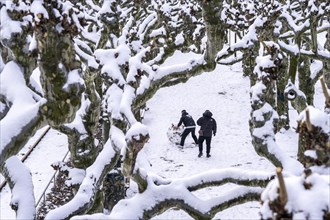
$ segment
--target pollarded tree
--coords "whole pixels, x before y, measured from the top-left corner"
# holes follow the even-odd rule
[[[329,5],[324,2],[316,5],[312,2],[309,2],[308,9],[314,13],[317,12],[318,21],[313,20],[314,27],[308,26],[309,22],[315,17],[309,16],[294,21],[305,21],[303,28],[293,25],[293,19],[288,20],[289,14],[286,10],[282,10],[279,16],[282,26],[277,24],[280,28],[284,27],[285,32],[278,39],[277,44],[274,42],[263,43],[265,50],[267,50],[266,57],[263,53],[258,57],[255,70],[258,75],[258,82],[252,89],[251,133],[257,153],[265,156],[277,166],[283,167],[287,170],[291,159],[284,159],[283,152],[280,152],[275,141],[275,132],[274,119],[276,119],[277,111],[273,109],[271,103],[276,102],[276,79],[279,73],[278,69],[282,58],[279,51],[285,52],[293,56],[299,55],[307,60],[313,57],[315,63],[319,60],[321,61],[329,59],[329,51],[321,47],[314,46],[314,52],[305,47],[299,50],[295,50],[301,46],[291,47],[287,44],[288,38],[298,36],[289,34],[287,30],[302,31],[309,42],[318,38],[310,29],[318,30],[321,32],[327,30],[320,26],[324,16],[329,14]],[[278,174],[278,179],[272,181],[262,195],[263,204],[262,211],[262,218],[265,219],[297,218],[308,219],[312,218],[327,219],[329,214],[329,204],[326,202],[321,205],[317,212],[314,212],[305,207],[312,207],[312,204],[302,207],[297,201],[304,199],[300,197],[296,200],[292,194],[292,190],[297,187],[297,181],[303,183],[301,195],[310,190],[319,184],[329,187],[329,182],[327,173],[329,169],[328,159],[329,155],[327,148],[329,137],[329,132],[327,120],[328,113],[323,114],[313,110],[313,115],[310,117],[307,110],[306,117],[302,116],[299,125],[300,138],[305,141],[299,143],[299,160],[303,162],[306,168],[312,169],[312,172],[307,169],[304,175],[285,178],[284,179],[280,171]],[[250,31],[245,35],[253,38],[244,38],[235,45],[229,47],[235,49],[241,44],[246,47],[247,39],[259,39],[253,37],[260,36]],[[299,98],[302,93],[296,90],[291,84],[291,89],[287,89],[286,96],[292,96]],[[318,191],[313,191],[311,194],[321,201],[326,197],[318,198]],[[324,118],[318,122],[315,121],[311,123],[310,118]],[[229,53],[224,51],[218,54],[221,58]],[[299,69],[305,72],[311,70],[305,66],[306,70]],[[321,66],[315,73],[317,78]],[[314,84],[309,83],[308,87],[314,87]],[[291,24],[285,27],[285,22],[286,21]],[[325,92],[326,100],[328,99],[328,92]],[[291,4],[280,8],[292,7]],[[300,81],[305,80],[307,78],[301,77]],[[291,62],[292,58],[290,65],[298,65]],[[300,212],[304,209],[304,215]],[[309,45],[316,45],[314,42]],[[259,20],[258,24],[263,24]],[[290,53],[295,51],[295,55]],[[299,13],[293,15],[296,17]],[[327,27],[328,24],[322,24]],[[314,95],[312,92],[308,95]],[[330,194],[326,192],[327,197]]]
[[[0,171],[6,176],[13,193],[26,181],[20,178],[20,170],[24,171],[25,177],[29,177],[28,185],[29,189],[24,197],[18,197],[10,203],[17,213],[17,218],[34,218],[35,213],[33,189],[31,177],[28,171],[15,156],[33,134],[37,130],[46,124],[56,127],[62,124],[72,121],[80,104],[81,94],[85,88],[81,76],[81,63],[76,59],[73,47],[73,37],[77,34],[75,26],[72,20],[75,15],[72,10],[65,11],[67,4],[62,2],[46,1],[2,1],[1,5],[2,23],[1,37],[2,59],[5,65],[1,73],[1,101],[6,106],[2,112],[1,131],[1,144]],[[31,75],[37,63],[37,54],[40,73],[41,89],[34,81]],[[20,111],[24,105],[25,112]],[[12,121],[19,122],[12,125]],[[16,170],[16,166],[23,168]],[[24,210],[29,210],[28,214]],[[55,6],[57,10],[53,10]]]
[[[40,105],[34,108],[37,116],[48,121],[50,125],[63,131],[68,134],[73,166],[84,168],[84,179],[78,185],[78,191],[70,202],[49,212],[46,219],[64,219],[94,211],[96,201],[106,174],[115,167],[121,156],[123,157],[123,173],[138,184],[139,193],[130,200],[122,200],[113,209],[110,215],[101,214],[83,216],[82,218],[150,218],[172,207],[177,207],[187,212],[190,216],[200,219],[210,219],[218,212],[234,205],[259,199],[264,187],[273,178],[273,174],[261,172],[248,172],[237,169],[219,170],[176,181],[164,179],[156,175],[145,172],[136,162],[136,157],[149,137],[147,127],[141,122],[141,113],[146,103],[160,88],[185,82],[191,77],[214,68],[216,51],[220,50],[225,40],[224,29],[232,24],[224,19],[223,7],[225,3],[221,1],[179,1],[175,0],[125,1],[111,0],[107,1],[83,1],[73,4],[68,1],[34,1],[33,5],[20,1],[19,6],[26,6],[25,10],[34,12],[35,34],[38,55],[44,58],[40,63],[45,94],[40,99],[46,107],[39,113]],[[281,53],[277,53],[279,48],[277,42],[267,42],[255,35],[256,31],[271,30],[263,26],[269,23],[278,25],[275,16],[260,15],[254,19],[250,19],[249,30],[241,38],[264,49],[258,59],[268,61],[264,63],[258,61],[255,68],[256,82],[259,86],[266,89],[254,90],[253,100],[258,104],[251,113],[251,121],[256,125],[251,131],[254,139],[265,152],[268,159],[280,163],[293,162],[280,153],[271,151],[271,147],[276,145],[274,137],[274,127],[276,95],[272,89],[267,88],[268,83],[273,86],[274,82],[272,76],[277,73]],[[193,191],[210,186],[218,186],[227,183],[233,183],[243,186],[239,190],[231,192],[227,198],[212,199],[202,206],[195,204],[205,203],[194,195]],[[165,59],[172,56],[177,50],[195,52],[194,57],[189,62],[174,66],[163,66]],[[101,113],[106,122],[103,128],[105,142],[99,151],[95,150],[93,139],[97,116]],[[15,175],[13,164],[19,164],[15,159],[7,159],[3,153],[6,146],[1,141],[1,165],[6,162],[8,172]],[[1,75],[8,82],[9,69],[22,75],[18,68],[13,68],[12,63],[4,59],[6,64]],[[19,101],[12,88],[7,86],[5,90],[1,90],[1,95]],[[25,205],[24,210],[33,210],[27,215],[18,215],[27,218],[33,218],[34,208],[31,204]],[[12,120],[9,113],[15,109],[9,103],[3,121]],[[31,94],[30,90],[26,89],[26,81],[15,80],[24,89],[24,94]],[[2,10],[10,10],[12,5],[2,3]],[[94,87],[94,83],[102,101],[101,107]],[[5,133],[6,141],[14,136],[10,133]],[[25,137],[32,135],[23,130],[21,136]],[[65,94],[71,89],[79,94]],[[140,198],[150,201],[147,205],[141,202]],[[244,6],[255,8],[254,3]],[[27,192],[33,196],[31,192],[32,184]],[[257,137],[258,130],[264,132]],[[271,153],[273,158],[267,155],[267,151]],[[50,63],[44,62],[53,57]],[[31,103],[35,104],[35,100],[30,98]],[[57,71],[52,75],[49,70]],[[84,92],[82,86],[80,82],[84,82]],[[94,156],[88,158],[88,152]],[[243,48],[236,47],[237,52]],[[27,199],[19,198],[25,203]],[[54,49],[48,52],[47,47]],[[266,142],[261,143],[259,138]],[[18,150],[10,155],[15,155]]]
[[[285,123],[275,124],[275,132],[283,125],[288,124],[288,111],[287,104],[284,98],[291,100],[293,106],[300,112],[306,107],[308,102],[304,97],[308,96],[310,102],[312,101],[314,85],[321,73],[320,62],[324,62],[329,59],[329,52],[323,45],[317,46],[318,33],[324,33],[328,24],[323,22],[326,17],[329,13],[329,3],[325,2],[310,3],[293,1],[292,4],[282,4],[278,1],[271,4],[266,3],[262,6],[263,2],[259,2],[259,8],[263,8],[263,10],[259,10],[254,20],[247,33],[236,43],[221,51],[218,55],[218,62],[225,64],[227,60],[232,61],[240,60],[233,57],[234,52],[249,50],[252,48],[258,48],[255,44],[259,45],[262,40],[272,39],[280,45],[281,63],[277,64],[278,68],[276,76],[276,86],[274,87],[277,91],[277,95],[270,103],[278,112],[280,121],[284,118]],[[297,90],[294,84],[290,83],[286,86],[284,86],[285,81],[290,77],[292,83],[294,80],[299,66],[299,85],[306,89]],[[303,37],[305,45],[311,45],[311,50],[299,44],[291,46],[299,36]],[[306,60],[303,67],[297,64],[297,56]],[[235,21],[246,24],[248,20],[238,16]],[[314,59],[314,67],[307,66],[310,59]],[[300,148],[299,155],[301,155],[304,150]],[[265,17],[262,12],[268,11],[269,11]],[[309,94],[305,96],[302,90]],[[289,68],[288,62],[286,57],[289,57]],[[250,128],[254,128],[252,123]],[[255,146],[257,150],[260,147]],[[308,25],[312,22],[312,26]]]
[[[250,85],[254,86],[257,80],[257,76],[254,72],[254,68],[260,47],[260,41],[276,41],[280,35],[277,20],[281,10],[282,4],[276,1],[271,3],[264,1],[232,1],[227,3],[225,8],[223,18],[229,26],[228,26],[231,32],[235,33],[235,39],[239,38],[238,42],[233,44],[229,44],[226,49],[219,53],[217,60],[219,64],[229,65],[242,60],[243,71],[244,75],[250,77]],[[288,101],[284,99],[284,92],[288,79],[287,68],[288,70],[288,59],[286,54],[282,52],[281,65],[279,66],[277,79],[277,98],[276,103],[272,103],[279,113],[279,119],[277,125],[277,131],[282,128],[289,129]],[[261,19],[263,23],[261,26],[260,21]],[[283,32],[283,27],[280,31]],[[265,18],[264,20],[259,18]]]
[[[123,155],[123,174],[137,182],[141,192],[145,190],[147,186],[146,176],[141,174],[140,170],[135,167],[135,161],[138,153],[142,148],[149,137],[146,127],[141,122],[141,111],[147,102],[160,88],[187,81],[191,77],[214,67],[214,61],[211,56],[215,57],[215,51],[210,52],[207,48],[203,48],[202,40],[205,36],[203,21],[203,13],[200,6],[194,2],[156,1],[145,2],[139,1],[125,1],[121,2],[113,1],[108,1],[103,3],[100,13],[103,19],[104,30],[110,30],[108,40],[103,34],[104,49],[97,49],[94,54],[101,65],[101,75],[103,79],[103,95],[104,113],[109,117],[109,138],[98,158],[88,169],[93,172],[92,167],[101,162],[105,171],[111,158],[118,160],[119,155]],[[92,191],[87,191],[88,195],[84,201],[79,201],[83,204],[73,211],[64,212],[66,205],[49,213],[48,218],[63,218],[79,213],[83,213],[89,210],[106,171],[101,174],[95,175],[94,185],[90,185]],[[164,67],[160,65],[178,49],[185,51],[195,51],[201,53],[198,57],[184,64],[171,67]],[[215,32],[212,28],[212,38],[208,41],[216,43],[218,39],[223,39],[223,33],[218,28]],[[109,157],[108,161],[99,161],[102,155],[112,151],[114,155]],[[75,198],[79,198],[80,194],[86,194],[86,190],[81,192],[80,188],[77,195],[68,205],[76,202]],[[201,52],[205,53],[211,62],[207,62]],[[213,12],[207,14],[210,18]],[[115,32],[110,32],[113,27]],[[86,172],[86,176],[92,175]],[[217,33],[222,36],[218,38]]]
[[[270,182],[261,196],[262,201],[261,214],[261,219],[281,219],[283,218],[294,219],[298,218],[303,219],[329,219],[330,214],[329,201],[326,197],[330,195],[329,190],[319,193],[319,188],[328,188],[330,184],[329,175],[330,160],[329,158],[330,152],[329,148],[330,144],[329,115],[330,100],[329,91],[324,80],[321,76],[321,82],[325,98],[325,112],[310,106],[298,116],[298,131],[305,144],[303,147],[305,150],[300,159],[304,165],[305,169],[303,174],[299,176],[289,176],[283,177],[281,169],[277,169],[277,179]],[[319,201],[319,208],[316,212],[313,210],[315,201]],[[297,194],[295,189],[299,189],[300,192]],[[301,203],[301,201],[306,201],[306,203]]]
[[[285,96],[288,97],[292,104],[299,113],[303,111],[308,105],[313,105],[314,90],[315,84],[323,72],[327,72],[326,65],[330,58],[330,54],[326,46],[327,38],[324,45],[320,45],[320,36],[327,31],[327,24],[323,21],[329,16],[330,12],[329,2],[325,1],[310,2],[306,1],[300,1],[284,8],[284,10],[280,18],[282,25],[287,27],[289,31],[285,34],[283,39],[279,38],[279,44],[282,50],[289,54],[291,56],[289,73],[291,82],[295,82],[297,78],[299,86],[297,90],[290,82],[288,85],[287,91]],[[300,138],[298,154],[299,161],[303,159],[304,145],[305,145],[304,140]],[[289,42],[290,42],[295,42],[296,46],[291,46]]]
[[[158,27],[154,16],[150,16],[146,13],[135,13],[138,17],[143,18],[145,22],[139,22],[136,16],[132,19],[124,9],[116,5],[119,12],[110,11],[113,13],[119,13],[124,11],[124,16],[116,16],[116,18],[121,17],[128,20],[118,25],[110,24],[116,27],[122,26],[124,28],[115,33],[119,36],[110,40],[111,44],[110,49],[100,50],[96,51],[96,56],[101,61],[103,76],[104,74],[108,86],[106,96],[107,109],[110,117],[110,138],[108,144],[112,143],[118,153],[120,149],[126,151],[124,163],[124,172],[127,176],[131,176],[138,184],[140,191],[140,196],[150,199],[149,194],[155,195],[160,194],[157,190],[162,188],[166,184],[170,184],[170,182],[144,174],[135,164],[136,155],[139,151],[148,137],[139,121],[139,115],[140,111],[132,111],[135,102],[144,106],[144,102],[140,102],[148,98],[143,95],[144,99],[135,98],[135,94],[141,92],[148,91],[148,95],[160,88],[157,84],[153,85],[153,81],[146,80],[147,86],[152,85],[150,87],[139,89],[138,85],[145,85],[143,80],[148,79],[149,76],[155,77],[160,73],[166,74],[165,69],[155,65],[151,68],[146,65],[147,57],[152,59],[151,65],[158,62],[154,58],[160,58],[160,63],[162,63],[162,57],[167,57],[169,53],[157,57],[155,52],[148,56],[150,50],[146,46],[143,41],[147,34],[149,29]],[[170,195],[161,199],[158,196],[154,205],[146,207],[142,204],[135,206],[134,210],[139,209],[139,213],[123,210],[123,206],[127,207],[128,203],[124,200],[114,207],[111,216],[115,218],[148,218],[160,213],[166,209],[171,207],[176,206],[184,210],[192,216],[196,218],[211,218],[216,212],[237,202],[242,202],[255,199],[258,193],[252,196],[251,192],[247,188],[242,195],[238,196],[233,195],[232,200],[227,200],[222,203],[218,203],[203,210],[199,210],[191,206],[185,198],[189,197],[190,191],[181,198],[174,197]],[[171,37],[167,40],[159,38],[157,47],[161,52],[168,48],[173,49],[167,45],[173,45],[173,41],[179,43],[183,41],[181,37],[175,37],[175,41]],[[266,118],[265,124],[271,125],[269,129],[265,129],[265,137],[269,142],[267,147],[275,143],[273,137],[270,132],[274,132],[275,128],[273,121],[274,117]],[[274,91],[270,88],[268,93],[259,95],[267,97],[262,102],[268,104],[268,106],[275,106],[276,100],[276,95],[270,93]],[[67,206],[65,206],[50,213],[48,218],[58,217],[62,218],[72,214],[63,212]],[[273,52],[273,59],[274,67],[264,66],[261,65],[256,67],[266,68],[271,71],[275,70],[274,74],[277,75],[278,54]],[[281,153],[275,153],[272,161],[278,160],[278,164],[293,160],[286,157],[281,157]],[[168,24],[172,24],[171,19],[176,18],[177,13],[171,14],[168,9],[169,5],[163,3],[161,9],[167,9],[168,14],[171,15]],[[162,36],[169,26],[167,25],[163,28],[158,28],[156,33]],[[264,27],[258,23],[261,19],[254,24],[254,28],[259,28],[260,30]],[[262,112],[268,115],[272,116],[276,115],[276,111],[272,110],[274,112]],[[278,49],[278,45],[265,43],[272,48]],[[174,80],[163,85],[168,85],[178,82]],[[142,24],[144,28],[136,28],[136,24]],[[67,205],[78,203],[75,199]],[[82,194],[86,193],[78,191],[77,198]],[[212,184],[218,185],[217,181],[211,180]],[[142,7],[142,2],[133,2],[139,4],[138,6]],[[173,37],[180,33],[173,31]],[[240,183],[240,180],[234,179],[233,182]],[[189,191],[194,190],[195,186],[187,190]],[[140,133],[139,135],[134,135],[134,131]],[[149,13],[153,12],[149,6]],[[81,218],[89,218],[87,215]],[[171,6],[176,6],[173,2]],[[138,35],[143,37],[138,39]],[[259,42],[258,37],[255,42]],[[260,130],[264,129],[261,125]],[[130,5],[127,2],[125,6]],[[161,47],[165,44],[164,48]]]

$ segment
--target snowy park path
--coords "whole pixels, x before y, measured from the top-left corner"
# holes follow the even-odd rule
[[[151,136],[150,141],[145,149],[145,153],[153,166],[148,169],[153,172],[160,174],[165,177],[174,178],[184,177],[202,172],[210,169],[214,169],[232,167],[241,167],[245,169],[256,169],[271,170],[275,168],[267,161],[259,157],[255,152],[251,143],[248,121],[250,116],[249,87],[249,82],[248,78],[243,78],[241,72],[233,71],[228,67],[220,66],[215,71],[192,78],[187,83],[178,85],[172,89],[164,89],[159,92],[155,96],[148,104],[150,110],[146,113],[145,122],[149,127],[149,131]],[[186,140],[186,146],[182,149],[180,149],[169,142],[166,135],[167,130],[172,123],[177,124],[180,118],[182,109],[185,109],[196,121],[206,109],[210,110],[213,114],[218,126],[217,135],[212,138],[211,149],[211,158],[205,158],[205,146],[202,158],[198,158],[198,147],[185,147],[194,141],[189,134]],[[157,170],[160,166],[163,170]]]
[[[249,170],[260,170],[273,172],[275,168],[269,161],[257,155],[251,143],[248,123],[250,116],[250,102],[249,89],[250,91],[249,79],[242,76],[242,71],[238,65],[231,68],[226,66],[218,66],[213,72],[207,73],[191,78],[184,84],[180,84],[170,89],[166,88],[159,91],[146,105],[150,109],[146,113],[144,121],[148,126],[151,138],[149,142],[140,154],[141,159],[138,161],[144,164],[146,170],[167,178],[182,178],[213,169],[223,169],[234,167]],[[187,137],[185,145],[182,150],[169,142],[166,133],[171,124],[178,124],[183,108],[196,120],[203,115],[201,114],[207,109],[211,111],[217,123],[218,127],[217,135],[212,138],[211,149],[211,158],[205,158],[205,143],[204,142],[203,157],[198,158],[198,146],[192,147],[193,140],[190,135]],[[252,219],[259,218],[258,209],[260,205],[258,202],[251,202],[235,208],[231,208],[216,215],[216,218],[227,219]],[[209,188],[198,194],[203,197],[214,196],[219,196],[226,191],[230,190],[233,186],[226,185],[214,190]],[[175,210],[170,210],[154,219],[170,218],[183,219],[190,218],[185,213]],[[291,140],[294,149],[295,135],[292,131],[288,131],[294,138],[286,138],[282,141],[289,145]],[[148,163],[144,162],[142,158],[148,158]],[[279,135],[279,141],[281,141],[281,135]],[[199,128],[197,125],[196,134]]]

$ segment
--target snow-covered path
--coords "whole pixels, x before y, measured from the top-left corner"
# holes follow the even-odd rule
[[[242,76],[242,72],[239,66],[230,67],[224,66],[218,66],[215,71],[192,78],[185,84],[180,84],[170,89],[165,88],[159,91],[147,104],[150,110],[146,112],[144,121],[149,127],[150,137],[150,141],[143,150],[139,162],[143,163],[143,158],[148,158],[150,165],[147,163],[143,164],[147,170],[158,174],[167,178],[181,178],[196,174],[213,169],[224,169],[230,167],[237,167],[248,170],[266,170],[272,172],[275,170],[274,166],[269,162],[256,154],[251,143],[248,121],[250,116],[249,83],[249,79]],[[166,135],[167,130],[172,123],[177,124],[180,118],[182,109],[185,109],[196,121],[206,109],[210,110],[213,114],[218,126],[218,131],[216,136],[212,138],[211,151],[211,158],[205,158],[205,145],[204,148],[204,156],[200,158],[197,157],[198,153],[198,147],[191,144],[193,140],[189,134],[186,140],[185,146],[182,150],[169,142]],[[258,218],[259,202],[251,202],[218,214],[215,218],[234,219],[245,219]],[[208,196],[218,196],[227,191],[233,189],[233,184],[229,184],[214,190],[210,188],[199,193],[201,197]],[[180,218],[185,219],[189,217],[185,213],[178,211],[172,210],[167,212],[156,218]]]
[[[152,100],[147,105],[150,109],[146,114],[144,122],[149,126],[150,141],[144,150],[152,165],[149,169],[153,172],[160,174],[166,177],[177,178],[183,177],[198,173],[214,168],[241,167],[245,169],[258,169],[271,170],[275,168],[267,161],[259,157],[255,152],[251,144],[248,121],[250,116],[249,89],[249,82],[248,78],[243,78],[241,72],[231,70],[225,66],[219,66],[215,71],[198,76],[191,79],[186,84],[181,84],[172,89],[164,89],[158,92]],[[206,109],[210,110],[213,114],[218,126],[218,131],[216,136],[212,138],[211,151],[212,158],[205,158],[205,146],[204,149],[204,157],[198,158],[198,147],[188,144],[194,142],[189,135],[186,140],[186,147],[180,149],[169,142],[166,135],[167,130],[172,123],[177,124],[180,118],[182,109],[187,110],[196,121]]]

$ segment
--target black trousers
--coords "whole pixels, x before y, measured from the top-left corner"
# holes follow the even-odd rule
[[[198,143],[198,142],[197,138],[195,134],[195,128],[188,128],[184,130],[181,136],[181,140],[180,145],[183,146],[184,146],[184,144],[185,140],[189,133],[191,133],[192,137],[197,145]]]
[[[199,136],[199,140],[198,138],[199,144],[199,152],[202,153],[203,151],[203,143],[205,139],[206,142],[206,153],[209,154],[210,154],[211,142],[212,136],[209,137]]]

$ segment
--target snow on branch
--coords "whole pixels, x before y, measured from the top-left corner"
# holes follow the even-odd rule
[[[139,141],[140,135],[146,136],[144,135],[148,135],[148,131],[147,126],[139,122],[135,122],[127,132],[126,135],[126,139],[130,141],[134,139]]]
[[[249,26],[247,34],[243,36],[243,38],[236,43],[233,44],[223,48],[222,50],[218,52],[216,59],[217,62],[220,63],[222,59],[226,58],[230,56],[236,52],[241,51],[245,49],[248,49],[254,45],[258,40],[257,29],[263,26],[266,21],[262,16],[258,16],[254,21],[252,25],[250,26]]]
[[[7,8],[6,7],[2,7],[0,10],[1,14],[1,22],[0,35],[0,39],[3,43],[5,40],[9,40],[13,34],[20,33],[22,32],[21,22],[12,20],[8,14],[7,12]],[[4,28],[5,27],[7,28]]]
[[[12,191],[12,196],[10,205],[16,212],[16,219],[35,219],[36,212],[35,205],[35,201],[32,178],[29,168],[20,161],[16,156],[12,156],[6,161],[4,173],[8,180],[8,182]]]
[[[311,124],[316,127],[320,127],[324,133],[329,134],[330,134],[330,127],[328,119],[329,115],[326,113],[312,106],[309,106],[304,110],[309,112],[307,117],[307,115],[306,112],[302,112],[297,119],[300,124],[304,123]]]
[[[105,143],[103,149],[99,155],[95,161],[91,166],[86,169],[86,175],[80,186],[78,191],[72,200],[66,204],[60,207],[50,211],[47,215],[45,219],[67,219],[75,215],[82,214],[86,213],[92,206],[94,202],[96,192],[102,184],[104,175],[117,164],[120,152],[116,152],[110,140]]]
[[[140,35],[140,39],[143,40],[144,40],[145,36],[147,33],[150,27],[156,23],[158,18],[157,13],[154,12],[154,13],[149,14],[143,21],[138,28],[137,34]]]
[[[153,72],[149,72],[149,77],[141,80],[141,84],[138,91],[139,91],[132,105],[135,108],[142,106],[154,95],[159,88],[170,86],[187,81],[191,77],[200,74],[204,71],[205,60],[203,55],[199,55],[190,53],[197,57],[190,60],[185,63],[174,65],[164,66],[153,65],[152,68]]]
[[[99,65],[96,61],[95,56],[94,58],[93,53],[88,45],[84,42],[78,39],[74,39],[75,43],[74,45],[75,49],[75,50],[77,54],[82,60],[82,61],[86,63],[89,68],[91,68],[98,69]]]
[[[147,176],[148,187],[144,192],[129,199],[121,200],[113,209],[109,216],[103,215],[76,216],[72,219],[92,219],[95,217],[99,218],[120,219],[137,219],[150,218],[173,207],[180,208],[196,219],[206,218],[210,218],[214,217],[216,213],[231,206],[249,201],[258,200],[262,191],[261,187],[266,185],[274,176],[273,174],[264,172],[254,171],[249,171],[233,168],[229,169],[224,169],[208,171],[191,177],[180,179],[174,179],[169,182],[157,181],[157,186],[155,183],[156,178],[153,175]],[[226,183],[232,183],[245,185],[228,192],[221,197],[203,200],[194,195],[192,191],[210,186],[219,186]]]
[[[300,48],[296,45],[294,45],[288,44],[283,41],[279,40],[278,43],[282,50],[293,55],[297,55],[298,54],[302,56],[306,56],[312,58],[310,59],[314,59],[326,61],[330,61],[330,51],[329,51],[325,49],[321,49],[315,52],[311,51],[313,50],[308,50]]]
[[[276,95],[275,90],[278,71],[278,65],[280,62],[277,51],[278,47],[276,43],[266,42],[267,45],[268,55],[257,57],[256,61],[257,63],[254,70],[255,74],[258,76],[258,80],[255,85],[251,89],[251,105],[252,109],[250,122],[252,126],[251,133],[253,146],[258,154],[267,158],[277,167],[281,167],[294,173],[299,174],[302,172],[303,168],[302,164],[290,157],[280,149],[275,140],[275,133],[277,128],[278,114],[274,108],[276,101]]]
[[[298,126],[297,131],[299,133],[301,140],[301,154],[299,159],[303,163],[305,167],[310,169],[315,170],[320,173],[329,173],[330,160],[329,156],[330,152],[330,137],[330,127],[329,114],[326,107],[324,112],[309,105],[303,112],[301,112],[298,118]]]
[[[26,85],[26,83],[22,69],[16,62],[12,61],[6,64],[0,76],[0,96],[6,97],[6,101],[9,107],[8,111],[0,123],[1,127],[0,132],[1,132],[0,149],[0,167],[2,167],[5,160],[11,156],[16,155],[25,144],[16,144],[20,142],[27,143],[26,136],[28,131],[32,135],[37,129],[41,127],[43,121],[39,112],[39,109],[44,100],[37,102],[34,98],[34,94]]]
[[[153,69],[154,67],[156,71],[155,76],[153,79],[153,80],[158,81],[164,80],[164,79],[169,77],[172,78],[171,74],[172,75],[174,76],[182,74],[182,73],[186,73],[198,66],[204,65],[205,61],[203,56],[199,56],[199,57],[191,59],[191,60],[185,63],[181,64],[174,65],[170,66],[158,67],[154,66]]]
[[[308,19],[306,19],[303,23],[299,24],[297,24],[295,23],[295,19],[291,16],[289,12],[284,10],[281,14],[280,18],[282,18],[286,20],[288,25],[292,31],[293,30],[296,33],[303,32],[309,29],[310,24],[310,20]],[[303,18],[301,16],[298,20],[297,18],[298,21],[302,21]]]
[[[43,7],[44,1],[42,0],[38,0],[40,1],[34,1],[32,2],[30,10],[31,10],[31,11],[34,15],[34,17],[35,21],[39,23],[41,18],[45,19],[49,19],[49,16],[47,11],[44,7],[44,5]]]

